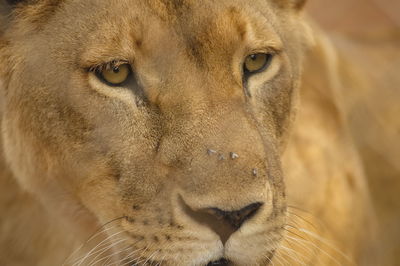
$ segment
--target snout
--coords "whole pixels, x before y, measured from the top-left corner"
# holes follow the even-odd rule
[[[206,208],[198,208],[201,204],[190,206],[181,195],[179,198],[179,207],[181,211],[177,211],[177,216],[183,217],[182,222],[186,224],[190,230],[197,231],[202,231],[204,235],[213,235],[220,244],[216,246],[216,250],[209,250],[211,254],[219,254],[203,265],[217,265],[257,265],[261,260],[266,266],[265,257],[271,257],[277,244],[280,239],[281,233],[279,228],[283,228],[284,218],[279,216],[274,209],[270,198],[265,198],[265,202],[258,201],[248,204],[244,204],[242,208],[233,210],[222,206],[210,206]],[[238,197],[237,201],[241,200]]]
[[[201,209],[193,209],[185,203],[183,199],[181,199],[181,205],[186,215],[198,223],[211,229],[214,233],[218,235],[223,245],[225,244],[232,234],[239,230],[244,223],[249,220],[255,215],[256,215],[263,203],[257,202],[246,206],[238,210],[231,211],[229,210],[223,210],[217,207],[213,207]]]
[[[143,208],[134,210],[131,217],[146,217],[132,220],[125,228],[139,240],[138,248],[151,247],[140,256],[145,261],[150,255],[153,261],[163,261],[165,265],[261,265],[265,265],[281,238],[285,221],[284,189],[280,167],[279,153],[275,149],[274,139],[261,133],[257,124],[244,110],[223,108],[220,104],[214,114],[204,114],[213,119],[202,119],[201,115],[206,109],[197,110],[171,108],[163,120],[163,130],[153,156],[151,158],[154,171],[141,181],[147,184],[152,180],[161,180],[151,201],[143,201]]]

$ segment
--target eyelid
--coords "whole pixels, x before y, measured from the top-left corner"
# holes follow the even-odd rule
[[[254,54],[269,54],[273,56],[277,55],[281,53],[281,50],[277,49],[273,47],[265,47],[267,48],[252,49],[248,50],[246,54],[246,57]]]
[[[282,42],[278,39],[274,38],[275,39],[263,40],[256,40],[258,39],[253,40],[248,44],[247,48],[248,52],[265,52],[263,53],[270,52],[279,52],[283,50],[283,46]]]
[[[130,62],[127,60],[113,60],[113,61],[101,63],[100,64],[94,65],[88,68],[87,69],[88,72],[97,72],[97,73],[117,67],[121,66],[122,65],[129,65],[130,68],[132,68],[131,66],[131,62]]]
[[[264,54],[268,55],[267,60],[264,65],[263,67],[256,71],[250,72],[251,71],[246,71],[246,69],[243,70],[243,74],[245,79],[247,79],[251,76],[265,71],[271,64],[274,59],[276,54],[270,53],[255,53],[258,54]],[[245,68],[245,64],[247,57],[248,57],[254,54],[247,55],[243,62],[243,68]]]
[[[246,49],[245,53],[243,58],[242,56],[241,65],[244,65],[244,63],[247,57],[254,54],[261,54],[259,53],[269,54],[272,56],[271,61],[278,55],[283,51],[276,46],[258,46],[261,48],[252,48]]]
[[[99,65],[95,65],[86,70],[91,73],[92,73],[102,82],[111,87],[116,87],[120,86],[126,82],[133,74],[132,66],[131,65],[129,61],[125,60],[114,60],[109,62],[100,64]],[[103,72],[106,71],[114,69],[114,68],[124,66],[125,64],[128,68],[128,72],[129,71],[126,79],[122,82],[117,84],[118,83],[112,83],[108,81],[105,77]]]

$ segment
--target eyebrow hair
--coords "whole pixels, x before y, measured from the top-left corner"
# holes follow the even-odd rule
[[[51,16],[53,16],[65,1],[66,0],[47,0],[33,1],[29,1],[7,0],[15,3],[15,14],[16,19],[20,19],[25,20],[34,25],[39,30],[43,23],[47,22]]]

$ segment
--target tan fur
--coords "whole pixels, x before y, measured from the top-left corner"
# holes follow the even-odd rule
[[[225,256],[234,265],[280,265],[381,265],[374,211],[362,160],[372,164],[376,161],[363,148],[372,141],[383,153],[378,130],[365,135],[347,124],[357,112],[350,110],[359,93],[350,94],[345,88],[361,89],[366,77],[362,74],[359,82],[351,73],[359,67],[345,56],[338,53],[324,34],[309,25],[300,10],[305,1],[248,1],[148,0],[80,1],[45,0],[17,6],[8,18],[1,18],[7,25],[0,36],[0,64],[3,160],[1,166],[0,231],[0,265],[84,265],[123,264],[204,265]],[[217,208],[227,211],[237,210],[255,202],[264,203],[257,214],[234,233],[223,247],[219,237],[210,226],[194,218],[204,208]],[[87,70],[114,60],[128,60],[135,73],[135,79],[125,88],[109,87]],[[277,52],[269,69],[252,77],[246,85],[242,81],[241,67],[245,57],[253,52]],[[377,176],[367,168],[370,183],[377,184]],[[367,130],[369,120],[354,118]],[[381,115],[386,117],[396,111],[387,109]],[[394,218],[385,210],[386,222]],[[235,159],[229,158],[232,151],[240,156]],[[360,135],[366,136],[358,142],[353,139]],[[398,177],[398,171],[392,171],[392,179]],[[394,152],[386,157],[394,162]],[[371,89],[367,99],[376,95]],[[362,151],[362,158],[358,156],[357,147]]]

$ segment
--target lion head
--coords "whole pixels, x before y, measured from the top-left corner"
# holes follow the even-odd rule
[[[21,186],[38,197],[49,210],[81,232],[93,232],[94,226],[107,224],[112,246],[119,249],[120,263],[159,263],[165,265],[211,265],[215,262],[239,265],[256,265],[269,262],[283,235],[286,215],[285,188],[280,163],[295,105],[303,54],[308,45],[307,28],[299,11],[304,1],[288,0],[215,1],[179,0],[121,0],[117,1],[75,0],[42,0],[22,2],[15,6],[9,24],[1,38],[0,48],[2,91],[2,136],[6,158]]]

